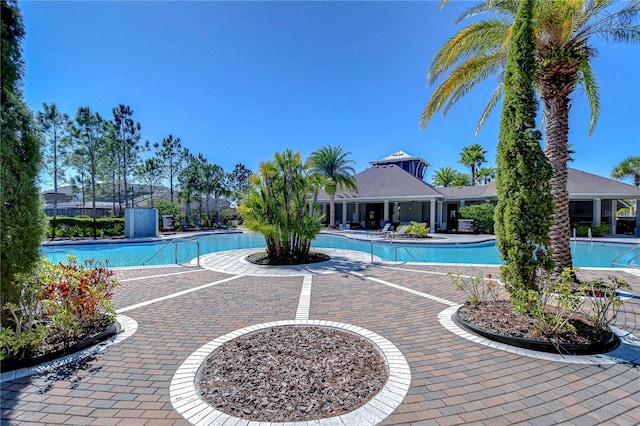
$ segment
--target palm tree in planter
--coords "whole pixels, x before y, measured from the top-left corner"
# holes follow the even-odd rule
[[[311,153],[309,160],[312,169],[316,172],[326,177],[324,188],[330,199],[330,215],[329,226],[335,226],[335,202],[334,198],[338,188],[345,190],[350,190],[357,191],[357,184],[354,177],[355,170],[351,164],[355,162],[346,158],[352,152],[344,152],[340,145],[333,147],[329,145]]]
[[[239,211],[244,220],[244,224],[250,229],[261,233],[265,237],[267,257],[275,263],[302,263],[308,258],[311,241],[320,232],[322,215],[316,200],[319,187],[316,174],[302,160],[300,154],[287,149],[282,153],[276,153],[273,161],[260,163],[258,174],[250,176],[250,188],[244,199],[239,205]]]
[[[590,62],[596,52],[589,43],[592,37],[615,42],[636,42],[640,40],[640,27],[635,22],[640,11],[640,2],[636,0],[626,2],[578,0],[568,1],[540,1],[534,1],[533,16],[537,70],[533,81],[542,101],[545,124],[545,153],[551,163],[553,171],[551,182],[555,208],[554,219],[550,234],[555,274],[572,267],[570,239],[569,196],[567,186],[569,151],[568,137],[571,96],[577,86],[582,86],[591,107],[590,132],[593,131],[600,109],[598,87]],[[494,14],[491,18],[480,20],[461,30],[437,52],[430,65],[427,79],[431,85],[452,70],[434,91],[421,116],[421,124],[424,128],[436,112],[441,110],[445,113],[472,88],[492,75],[503,74],[511,39],[513,22],[519,4],[518,0],[485,0],[461,16],[458,21],[468,18],[477,19],[480,14]],[[480,118],[476,133],[492,110],[499,105],[505,91],[501,82],[494,92]],[[449,0],[442,0],[443,6]]]
[[[622,161],[614,167],[611,173],[611,176],[617,179],[633,178],[634,182],[634,185],[640,187],[640,156],[629,156]]]

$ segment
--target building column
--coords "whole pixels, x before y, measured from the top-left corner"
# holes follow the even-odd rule
[[[436,214],[436,201],[431,199],[430,203],[429,222],[429,227],[431,228],[431,232],[435,232],[436,228],[435,226]]]
[[[444,202],[442,201],[437,201],[438,211],[439,212],[438,216],[440,223],[438,227],[438,229],[443,230],[441,229],[446,229],[446,222],[442,222],[444,221],[443,216],[443,208]]]
[[[398,222],[399,220],[399,204],[398,202],[394,202],[393,215],[393,220],[394,222]]]
[[[599,226],[601,223],[601,211],[602,207],[600,198],[597,198],[593,199],[593,218],[592,218],[594,227],[595,226]]]
[[[459,208],[461,208],[465,206],[465,200],[460,200],[459,204]]]
[[[342,206],[342,215],[341,224],[346,225],[348,221],[347,214],[348,213],[347,206],[347,202],[345,201],[343,201]]]
[[[360,221],[359,210],[359,203],[355,203],[355,212],[356,220],[359,224]]]
[[[611,220],[610,233],[613,235],[617,234],[616,233],[617,219],[617,207],[618,201],[617,199],[613,199],[612,201],[611,199],[611,210],[610,214]]]
[[[329,224],[329,220],[330,220],[328,214],[328,207],[327,203],[323,203],[322,206],[322,212],[324,216],[325,219],[324,219],[328,224],[330,226],[332,226],[332,224]]]
[[[385,222],[389,222],[389,201],[387,200],[384,201],[383,214],[383,219]]]

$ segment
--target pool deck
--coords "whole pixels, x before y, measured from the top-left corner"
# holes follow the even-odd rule
[[[492,345],[450,326],[450,310],[465,301],[465,296],[454,288],[448,272],[498,275],[498,268],[380,262],[370,263],[369,255],[343,250],[328,250],[332,261],[305,267],[259,267],[243,260],[252,249],[214,253],[202,257],[201,268],[194,265],[116,269],[120,285],[113,300],[128,337],[68,365],[42,370],[36,375],[2,373],[2,425],[64,424],[69,425],[183,425],[212,418],[197,413],[207,413],[200,400],[185,402],[175,393],[176,373],[198,349],[236,330],[276,321],[326,321],[356,326],[387,339],[401,352],[410,370],[405,394],[396,389],[398,406],[379,425],[510,424],[606,424],[629,425],[640,424],[640,342],[631,335],[611,356],[579,357],[537,354],[500,345]],[[635,294],[640,294],[640,274],[632,270],[599,270],[584,268],[578,273],[582,279],[614,275],[629,281]],[[616,324],[640,338],[640,299],[625,300],[625,314]],[[337,418],[335,424],[350,425],[376,423],[366,412],[359,418]],[[225,425],[249,423],[227,418]],[[187,407],[195,414],[182,416]],[[302,422],[295,425],[312,425],[316,422]]]

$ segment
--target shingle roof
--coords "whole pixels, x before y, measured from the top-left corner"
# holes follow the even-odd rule
[[[633,198],[640,197],[640,188],[625,183],[568,167],[568,177],[567,188],[571,198],[586,197],[607,197]],[[436,188],[448,198],[460,199],[463,198],[497,198],[495,181],[486,185],[476,186]]]
[[[383,165],[368,168],[354,176],[357,183],[358,192],[346,191],[337,190],[335,200],[356,198],[364,200],[399,199],[424,199],[443,198],[442,194],[430,185],[407,172],[395,165]],[[323,191],[319,194],[318,201],[326,201],[330,197]]]
[[[640,197],[640,188],[626,183],[578,170],[569,168],[567,188],[572,198],[580,195],[591,196],[599,195],[616,196],[627,198]]]
[[[486,185],[457,187],[440,187],[436,188],[417,178],[397,166],[388,164],[370,167],[355,175],[358,188],[357,192],[337,190],[335,200],[358,199],[363,201],[372,200],[434,199],[466,200],[496,198],[496,183],[492,182]],[[622,182],[574,169],[568,168],[568,190],[572,199],[583,197],[588,198],[640,198],[640,188]],[[318,197],[319,201],[328,201],[328,196],[325,192],[321,192]]]

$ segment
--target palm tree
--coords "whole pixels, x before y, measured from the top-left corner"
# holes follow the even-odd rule
[[[477,170],[476,175],[478,182],[482,182],[482,185],[485,185],[491,182],[496,176],[496,169],[493,167],[481,167],[481,168]]]
[[[434,186],[447,187],[451,186],[458,172],[451,167],[441,167],[440,169],[435,171],[432,178],[432,182]]]
[[[569,197],[567,189],[568,134],[569,128],[568,118],[572,93],[579,84],[583,87],[591,108],[590,134],[593,130],[600,110],[598,87],[590,62],[596,52],[589,43],[592,37],[615,42],[636,42],[640,40],[640,27],[634,23],[640,11],[640,1],[635,0],[625,3],[612,1],[573,0],[569,1],[535,1],[534,8],[537,71],[535,77],[535,84],[542,100],[546,140],[545,153],[551,163],[554,172],[551,182],[555,208],[554,221],[550,234],[555,274],[572,265],[570,238]],[[479,14],[493,13],[495,17],[477,21],[460,31],[437,52],[431,63],[427,79],[432,85],[452,69],[450,73],[434,91],[421,116],[421,127],[425,127],[433,115],[440,110],[445,114],[470,90],[477,84],[496,74],[502,75],[505,68],[512,26],[519,0],[484,0],[484,2],[467,10],[458,21],[468,18],[477,19]],[[502,99],[504,88],[500,83],[490,99],[478,122],[476,134],[488,115]]]
[[[452,181],[451,186],[470,186],[471,184],[471,180],[469,175],[465,173],[460,172],[456,172],[454,176]]]
[[[481,167],[482,163],[486,162],[485,156],[487,152],[481,145],[476,143],[463,148],[462,152],[460,154],[460,158],[459,163],[471,169],[471,186],[475,186],[476,182],[476,167]]]
[[[629,156],[622,161],[612,169],[611,176],[617,179],[634,178],[634,185],[640,187],[640,156]]]
[[[309,160],[312,170],[319,174],[324,175],[326,179],[324,187],[330,199],[330,215],[329,226],[335,226],[335,202],[334,198],[338,188],[345,190],[350,190],[357,191],[357,184],[354,177],[355,170],[351,164],[355,161],[346,158],[352,152],[344,152],[340,145],[333,147],[329,145],[311,153]]]

